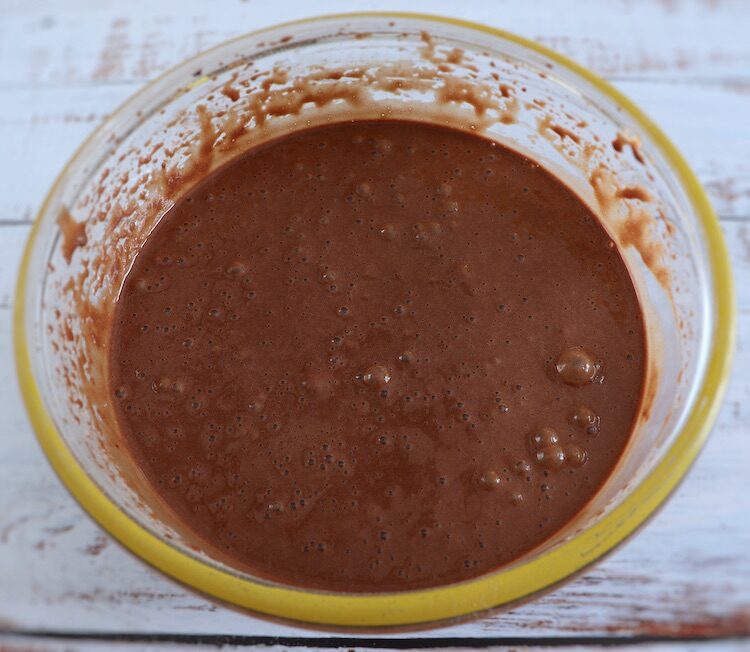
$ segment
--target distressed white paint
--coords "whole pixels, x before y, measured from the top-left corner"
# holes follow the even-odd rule
[[[658,2],[647,0],[576,0],[575,4],[556,0],[464,0],[460,3],[437,0],[411,0],[407,3],[384,0],[328,0],[321,2],[262,0],[236,0],[208,3],[186,2],[182,0],[130,0],[79,0],[62,5],[54,0],[5,0],[6,7],[0,29],[0,58],[18,61],[18,66],[0,68],[0,82],[17,86],[75,84],[97,81],[117,82],[148,79],[164,68],[231,37],[277,23],[302,18],[312,14],[385,9],[434,13],[474,20],[541,41],[601,73],[619,78],[688,79],[721,76],[747,79],[750,60],[747,38],[750,18],[745,0],[664,0]]]
[[[22,407],[12,368],[10,313],[16,270],[31,218],[58,169],[94,125],[146,79],[183,58],[234,34],[311,13],[307,3],[268,1],[198,3],[174,0],[159,3],[81,0],[65,3],[0,0],[0,249],[0,552],[0,629],[29,629],[302,636],[317,634],[258,620],[209,603],[152,571],[108,539],[81,511],[51,472],[34,439]],[[750,633],[750,473],[750,285],[739,282],[740,340],[728,398],[713,436],[694,469],[664,510],[633,540],[578,580],[527,606],[477,622],[432,632],[428,636],[508,636]],[[575,5],[531,0],[519,3],[466,0],[461,3],[411,0],[409,9],[459,15],[536,37],[609,76],[657,120],[681,148],[706,185],[724,221],[737,278],[748,279],[750,271],[750,199],[750,4],[738,2],[669,1],[657,2],[578,0]],[[326,11],[384,8],[385,2],[329,0]],[[78,644],[33,641],[34,649],[67,649]],[[0,648],[23,649],[30,641],[0,639]],[[114,649],[108,644],[86,643],[82,649]],[[145,644],[127,649],[159,649]]]

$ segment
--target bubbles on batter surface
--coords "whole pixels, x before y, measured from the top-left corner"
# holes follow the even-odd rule
[[[566,384],[577,387],[581,387],[593,382],[600,366],[591,354],[586,351],[583,347],[577,346],[571,346],[562,352],[557,361],[555,366],[561,381]]]
[[[453,191],[453,188],[451,184],[447,182],[442,182],[437,189],[437,194],[446,197],[450,197]]]
[[[170,287],[171,283],[168,277],[164,275],[158,276],[160,277],[148,278],[142,277],[135,280],[133,284],[134,288],[139,292],[148,293],[156,293],[164,291]]]
[[[337,280],[337,276],[336,272],[328,268],[326,268],[321,271],[319,279],[324,285],[329,285],[333,283]]]
[[[559,435],[553,428],[547,427],[542,427],[533,434],[532,438],[535,448],[543,448],[558,444],[559,440]]]
[[[531,470],[531,466],[528,461],[523,459],[516,462],[513,468],[515,473],[520,476],[526,476]]]
[[[374,147],[377,152],[384,155],[388,154],[392,151],[393,147],[393,143],[390,139],[384,138],[380,138],[375,140]]]
[[[524,496],[522,492],[518,491],[513,491],[510,495],[510,500],[513,505],[521,505],[524,501]]]
[[[587,435],[596,435],[599,433],[600,425],[600,418],[591,408],[584,406],[579,406],[573,413],[571,416],[571,422],[576,426],[584,430]]]
[[[373,197],[374,191],[370,183],[366,182],[360,182],[356,187],[355,191],[357,194],[359,196],[366,199]]]
[[[392,377],[391,373],[384,365],[376,364],[371,367],[359,377],[364,384],[371,387],[379,388],[383,388],[391,381]]]
[[[424,584],[450,582],[464,568],[491,571],[526,529],[531,538],[550,535],[553,524],[537,534],[540,509],[561,518],[596,482],[610,448],[614,449],[622,420],[608,416],[607,395],[620,380],[613,374],[608,387],[567,388],[554,367],[567,344],[581,344],[608,362],[621,359],[578,314],[575,329],[540,318],[549,305],[524,287],[517,255],[526,255],[526,275],[542,272],[519,211],[475,211],[482,192],[470,193],[454,161],[417,182],[408,167],[430,157],[428,148],[409,160],[404,140],[360,139],[369,165],[361,167],[349,158],[337,171],[300,152],[307,165],[296,168],[293,155],[279,169],[279,184],[247,175],[249,191],[225,212],[228,238],[220,243],[206,225],[192,238],[206,244],[201,252],[171,238],[163,242],[172,262],[137,274],[150,282],[163,274],[176,285],[190,281],[191,294],[147,295],[131,289],[132,303],[155,302],[152,316],[138,307],[137,328],[148,322],[144,351],[112,385],[127,388],[130,395],[112,401],[122,413],[146,398],[155,410],[173,410],[167,428],[142,436],[144,452],[161,451],[165,486],[177,474],[180,496],[197,484],[185,501],[186,510],[220,533],[219,545],[233,545],[234,555],[296,577],[347,590],[347,581],[381,583],[390,588],[408,576]],[[150,391],[153,379],[185,377],[190,383],[183,395]],[[540,285],[565,307],[577,305],[563,293],[564,279],[539,275]],[[269,211],[265,203],[279,193],[304,197],[296,211]],[[602,413],[610,439],[590,437],[586,428],[598,425],[598,415],[573,418],[581,404]],[[196,456],[221,472],[196,484],[185,456]],[[509,279],[487,278],[496,258],[512,269]],[[172,347],[178,365],[160,366],[161,347]],[[168,338],[156,339],[168,320],[182,327]],[[511,228],[519,231],[515,250],[500,240]],[[151,417],[134,409],[125,415],[136,424]],[[212,379],[232,370],[232,383]],[[168,304],[174,311],[168,318],[156,311]],[[184,427],[181,438],[171,434],[174,423]],[[294,170],[301,182],[297,187],[286,177]],[[515,365],[519,355],[538,363]],[[218,504],[226,489],[229,511]],[[144,368],[142,383],[133,372]],[[211,382],[197,374],[204,367]]]
[[[317,400],[326,400],[333,397],[337,383],[333,375],[327,371],[318,369],[308,371],[302,385],[307,388]]]
[[[497,489],[501,484],[502,480],[500,476],[497,472],[491,470],[483,473],[480,478],[480,485],[485,489],[489,491]]]
[[[234,261],[229,265],[228,265],[225,271],[226,275],[231,278],[236,278],[244,276],[248,273],[249,270],[248,265],[241,261]]]
[[[588,454],[585,449],[575,444],[563,445],[560,440],[559,434],[554,429],[547,427],[542,427],[531,436],[531,445],[534,463],[547,471],[558,470],[566,466],[582,466],[588,459]],[[526,464],[522,461],[515,466],[517,472],[523,473]]]
[[[565,448],[565,458],[569,465],[577,467],[583,466],[588,461],[588,454],[585,448],[572,443]]]
[[[404,364],[408,364],[413,362],[415,358],[414,353],[410,350],[404,350],[398,357],[398,361]]]
[[[536,451],[536,460],[539,465],[547,469],[559,469],[565,464],[566,460],[565,452],[563,451],[562,447],[557,444],[552,444]]]
[[[433,222],[417,223],[412,227],[415,232],[414,237],[415,241],[423,245],[434,244],[435,242],[435,238],[441,235],[443,231],[443,227],[440,223],[432,221]]]
[[[164,376],[152,381],[151,386],[152,391],[156,393],[165,393],[169,392],[177,394],[181,394],[185,392],[187,386],[187,382],[184,379],[174,378]]]
[[[390,223],[385,223],[380,227],[379,232],[380,237],[386,240],[392,241],[397,237],[398,233],[398,228],[394,224]]]

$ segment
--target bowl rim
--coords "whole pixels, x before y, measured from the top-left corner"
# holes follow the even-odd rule
[[[56,178],[36,215],[21,259],[13,307],[13,347],[21,392],[35,434],[53,469],[79,504],[106,531],[138,557],[177,581],[222,602],[263,616],[315,626],[371,629],[433,625],[450,622],[527,599],[568,579],[614,549],[641,526],[670,495],[691,466],[705,442],[717,416],[728,380],[735,341],[736,311],[730,261],[718,220],[698,179],[671,141],[634,103],[602,78],[570,59],[529,39],[476,22],[424,13],[400,12],[351,12],[315,16],[274,25],[238,36],[200,53],[167,70],[128,98],[84,140]],[[653,140],[676,175],[702,227],[712,273],[716,318],[706,370],[692,407],[682,428],[661,461],[619,505],[588,529],[554,549],[511,568],[452,585],[399,593],[371,594],[331,593],[274,585],[239,576],[199,560],[151,533],[114,504],[84,471],[63,440],[45,406],[31,367],[31,357],[26,330],[26,302],[29,268],[40,225],[69,168],[93,140],[140,95],[176,71],[226,44],[284,28],[318,22],[367,18],[400,19],[455,26],[499,37],[538,53],[580,77],[625,110],[634,121]]]

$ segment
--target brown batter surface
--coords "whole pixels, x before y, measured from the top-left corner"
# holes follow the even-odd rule
[[[344,591],[389,591],[448,584],[491,571],[539,545],[573,518],[607,478],[626,445],[640,403],[645,369],[645,341],[641,309],[623,258],[596,217],[572,191],[533,161],[481,137],[437,126],[393,121],[343,123],[295,133],[250,151],[203,181],[166,214],[135,260],[119,299],[111,346],[111,382],[123,434],[141,469],[187,527],[255,574],[294,585]]]

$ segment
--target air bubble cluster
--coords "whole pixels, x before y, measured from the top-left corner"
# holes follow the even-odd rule
[[[561,469],[566,466],[582,466],[588,459],[588,452],[580,446],[575,444],[563,444],[557,431],[548,427],[542,427],[531,436],[531,446],[534,457],[534,462],[540,467],[549,471]],[[522,469],[524,463],[519,463]]]

